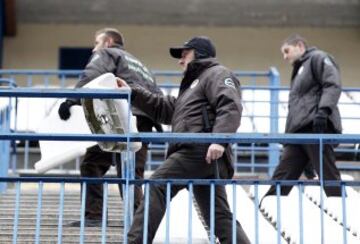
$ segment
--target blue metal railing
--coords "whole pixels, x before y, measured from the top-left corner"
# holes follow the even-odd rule
[[[217,185],[223,185],[242,186],[247,186],[251,185],[255,186],[255,196],[254,200],[255,206],[255,228],[256,237],[253,243],[259,243],[259,219],[260,219],[258,206],[260,201],[257,191],[258,186],[276,185],[277,193],[276,208],[277,206],[276,227],[277,243],[282,243],[284,236],[281,225],[281,212],[282,214],[280,195],[280,186],[299,186],[299,223],[300,243],[304,243],[302,239],[304,234],[303,229],[302,215],[304,211],[302,204],[304,200],[302,194],[302,188],[309,186],[317,186],[322,183],[314,181],[286,181],[256,180],[242,180],[188,179],[166,179],[164,180],[130,180],[129,184],[145,184],[145,200],[144,231],[143,235],[144,239],[144,243],[147,243],[147,231],[149,207],[149,186],[154,185],[166,185],[168,190],[174,185],[184,185],[188,186],[190,196],[192,196],[191,190],[193,186],[202,185],[209,185],[213,188]],[[41,226],[37,223],[41,222],[40,208],[42,200],[42,185],[48,183],[58,183],[62,185],[66,183],[80,183],[85,189],[87,184],[125,184],[127,180],[123,179],[104,178],[100,179],[88,178],[66,178],[44,177],[8,177],[4,178],[0,178],[0,182],[17,182],[15,203],[13,239],[16,244],[20,210],[19,208],[21,196],[20,185],[32,182],[37,182],[39,186],[37,201],[36,230],[35,237],[40,238]],[[352,236],[346,224],[346,212],[351,210],[346,209],[346,199],[344,187],[360,186],[360,181],[324,181],[321,185],[332,186],[342,186],[342,204],[343,224],[343,243],[348,243],[347,239]],[[210,218],[210,239],[211,243],[215,243],[214,226],[214,208],[212,207]],[[233,189],[233,210],[234,208],[233,222],[236,216],[236,211],[248,211],[241,208],[241,202],[237,206],[236,197],[236,191]],[[61,221],[63,210],[64,212],[63,200],[60,200],[59,209],[59,222]],[[58,226],[58,239],[60,244],[63,229],[60,222]],[[80,227],[79,231],[80,235],[80,243],[84,242],[84,228]],[[214,207],[214,190],[212,189],[210,197],[210,205]],[[106,225],[102,224],[102,239],[105,240],[106,236]],[[188,242],[191,242],[192,231],[190,223],[188,227]],[[320,235],[325,236],[324,222],[322,221]],[[65,188],[61,187],[59,193],[60,199],[63,198]],[[170,192],[166,198],[166,202],[170,205]],[[81,226],[85,225],[83,213],[81,217]],[[166,231],[166,239],[169,239],[169,229],[167,226]],[[82,204],[80,211],[82,213],[85,211],[85,205]],[[102,222],[105,223],[107,216],[103,214]],[[321,211],[321,218],[325,218],[325,211]],[[192,217],[189,210],[188,217],[190,222]],[[124,231],[124,243],[126,243],[126,231]],[[83,192],[82,199],[82,203],[86,197]],[[169,211],[167,219],[171,219],[171,214]],[[320,204],[320,208],[323,208],[323,200]],[[105,191],[106,187],[104,189],[104,197],[107,195]],[[300,143],[300,141],[295,139],[296,143]],[[235,232],[233,226],[233,237]],[[234,239],[232,243],[237,243]],[[322,243],[326,243],[323,238]],[[37,239],[39,244],[41,240]],[[106,209],[105,203],[103,208]],[[292,211],[296,211],[295,207]]]
[[[243,86],[243,89],[260,90],[266,90],[271,92],[271,99],[276,99],[268,101],[271,106],[271,112],[267,115],[252,115],[251,118],[253,124],[257,123],[253,119],[263,117],[272,119],[268,121],[270,131],[267,132],[274,133],[279,131],[275,129],[278,128],[278,109],[276,103],[279,89],[272,89],[269,87],[279,87],[279,75],[275,68],[272,68],[268,71],[255,72],[253,71],[235,71],[235,73],[241,80],[243,84],[249,84],[252,86]],[[37,84],[41,83],[45,87],[56,85],[57,86],[64,87],[68,79],[68,76],[81,75],[82,71],[80,70],[0,70],[0,75],[13,79],[17,79],[24,86],[31,87],[35,85],[34,80],[38,79]],[[278,150],[275,145],[271,145],[272,149],[268,148],[267,152],[270,156],[267,163],[267,167],[276,165],[278,158]],[[183,73],[176,71],[154,71],[155,77],[180,78]],[[31,166],[29,160],[29,141],[25,141],[24,164],[24,169],[28,170]],[[178,88],[178,85],[172,84],[161,84],[161,88],[170,90]],[[18,168],[16,158],[13,158],[12,168],[15,174]],[[269,84],[266,86],[258,86],[257,79],[263,79],[262,84],[267,83]],[[148,165],[157,165],[159,162],[154,161],[149,157]],[[257,146],[252,145],[251,149],[257,148]],[[254,158],[253,158],[251,164],[255,165]],[[26,89],[21,91],[26,95]],[[71,93],[69,90],[69,94],[63,93],[67,96]],[[236,166],[242,167],[241,163]],[[50,94],[46,97],[53,97]],[[253,172],[256,167],[252,167]],[[254,101],[249,101],[250,103],[254,103]],[[164,151],[164,147],[162,146],[162,151]],[[21,79],[25,77],[25,81]],[[69,79],[72,81],[75,79]],[[37,91],[41,92],[41,89]]]
[[[251,144],[256,143],[272,144],[285,143],[298,143],[320,144],[320,147],[327,143],[331,144],[344,143],[359,143],[360,139],[360,135],[323,135],[301,134],[297,135],[275,134],[256,134],[252,133],[224,134],[165,133],[146,133],[119,135],[91,135],[55,134],[12,133],[9,131],[1,131],[0,136],[0,140],[4,141],[17,140],[66,140],[89,141],[124,141],[128,142],[137,141],[157,143],[172,142],[223,143],[247,143]],[[120,183],[125,184],[126,188],[125,195],[125,203],[130,202],[130,185],[137,184],[145,184],[145,206],[148,206],[149,200],[149,195],[148,190],[150,185],[157,184],[163,184],[169,187],[169,192],[172,185],[185,185],[189,188],[191,195],[190,199],[192,199],[192,191],[193,185],[210,185],[213,190],[216,185],[234,184],[232,185],[276,185],[277,193],[277,208],[278,212],[277,219],[277,233],[278,243],[282,241],[281,224],[281,216],[280,185],[299,185],[300,188],[306,185],[319,185],[322,187],[326,185],[356,186],[360,186],[360,181],[349,182],[343,181],[335,182],[323,180],[323,173],[321,169],[319,182],[309,181],[283,181],[235,180],[195,180],[191,179],[177,180],[170,179],[164,180],[144,180],[146,181],[133,180],[129,177],[122,179],[101,179],[57,178],[37,177],[33,178],[23,177],[1,177],[0,182],[39,182],[37,213],[36,211],[36,229],[35,242],[40,242],[42,187],[44,182],[54,182],[63,184],[72,182],[81,183],[85,189],[87,184],[96,183],[105,183],[103,184]],[[42,97],[43,94],[48,97],[89,97],[126,98],[130,95],[112,91],[96,90],[89,90],[83,89],[71,91],[52,89],[31,89],[19,88],[17,89],[4,89],[0,90],[0,97]],[[83,236],[84,232],[85,191],[83,190],[81,212],[80,243],[84,242]],[[128,230],[131,219],[131,208],[125,206],[125,224],[124,233]],[[215,242],[214,229],[214,213],[212,210],[210,218],[210,238],[213,244]],[[344,215],[344,224],[343,242],[347,243],[348,234],[346,227],[346,215]],[[343,214],[346,214],[346,200],[344,190],[342,195],[343,207]],[[210,200],[213,211],[214,209],[214,190],[211,191]],[[321,219],[321,236],[325,236],[324,229],[324,221]],[[17,207],[14,214],[15,224],[20,213],[16,212],[20,209]],[[17,225],[14,224],[14,232],[13,239],[16,243]],[[321,192],[320,197],[320,207],[323,211],[323,196]],[[255,193],[255,204],[257,207],[259,202],[258,193]],[[255,242],[260,243],[258,238],[259,232],[258,227],[256,222],[256,228],[257,238]],[[16,201],[21,201],[20,193],[16,192]],[[60,224],[62,221],[59,216],[59,221],[58,234],[62,231]],[[167,195],[166,203],[170,202],[171,191]],[[144,238],[146,241],[147,232],[147,228],[144,228]],[[145,214],[144,224],[148,223],[147,214]],[[191,228],[189,226],[188,237],[192,236]],[[63,202],[63,196],[60,192],[60,202]],[[301,217],[300,219],[300,233],[302,233]],[[103,213],[103,224],[107,216]],[[63,207],[59,207],[59,212],[63,212]],[[322,166],[322,154],[320,154],[320,160]],[[126,233],[123,240],[126,244]],[[189,210],[189,219],[193,218],[192,217]],[[320,218],[324,218],[324,210]],[[300,206],[299,214],[302,215]],[[20,187],[17,187],[17,191],[20,191]],[[259,217],[256,211],[255,216]],[[108,195],[105,191],[103,195]],[[150,210],[145,208],[146,212]],[[18,202],[14,205],[18,206]],[[105,224],[102,228],[106,228]]]
[[[243,120],[249,117],[253,127],[253,132],[275,133],[283,131],[283,128],[279,128],[280,119],[282,127],[286,116],[283,110],[280,114],[279,107],[285,107],[287,101],[279,101],[279,93],[288,91],[288,87],[283,87],[279,86],[279,77],[275,69],[264,72],[247,72],[237,71],[236,73],[242,81],[247,78],[254,78],[254,82],[250,83],[255,85],[245,85],[241,88],[244,92],[249,91],[268,91],[269,98],[262,96],[249,97],[243,100],[243,105],[251,108],[251,113],[244,113]],[[261,145],[254,143],[248,146],[244,145],[234,146],[234,153],[240,156],[246,151],[250,152],[250,163],[246,158],[246,161],[237,158],[236,169],[248,170],[252,172],[268,170],[267,171],[270,176],[279,158],[279,152],[281,149],[278,144],[265,145]],[[32,81],[36,77],[40,77],[45,86],[51,85],[54,82],[62,79],[67,81],[67,76],[76,74],[80,75],[82,71],[38,70],[0,70],[0,74],[4,76],[18,79],[22,76],[28,78],[27,85],[34,85]],[[149,159],[146,166],[152,169],[161,163],[158,155],[155,160],[151,152],[154,151],[157,155],[163,154],[167,146],[150,144]],[[31,169],[32,163],[29,157],[29,141],[25,141],[24,156],[24,167],[22,172]],[[351,151],[354,159],[357,160],[358,148],[356,145],[351,148],[340,147],[336,149],[336,153],[347,153],[349,156]],[[178,78],[182,72],[155,71],[156,77],[163,77]],[[351,121],[359,120],[360,118],[352,116],[346,115],[341,117],[348,129]],[[16,153],[12,157],[12,162],[11,166],[14,173],[17,173],[17,170],[22,169],[17,162]],[[356,106],[360,105],[360,101],[353,100],[339,104],[345,108],[351,106]],[[360,169],[351,162],[349,163],[343,163],[339,166],[343,169]],[[160,84],[163,89],[171,90],[178,89],[178,85],[172,84]],[[351,92],[359,92],[360,88],[344,88],[343,91],[351,98]],[[265,86],[256,84],[256,78],[266,78],[269,85]],[[269,111],[264,111],[260,108],[269,106]],[[78,161],[74,167],[78,169]],[[151,150],[156,148],[160,150]],[[264,126],[264,122],[266,127],[257,127]],[[14,148],[16,151],[16,143]],[[346,132],[349,133],[349,128]],[[12,124],[18,124],[13,122]]]

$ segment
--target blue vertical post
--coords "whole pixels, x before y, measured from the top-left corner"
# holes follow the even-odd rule
[[[269,73],[270,91],[270,134],[274,134],[278,133],[278,131],[279,125],[278,127],[279,119],[279,91],[278,87],[280,86],[280,77],[279,73],[276,68],[272,67],[271,68]],[[277,144],[275,143],[270,143],[269,148],[269,164],[268,175],[272,175],[274,168],[278,163],[279,159],[279,149]]]
[[[0,140],[0,154],[1,152],[0,159],[0,177],[6,177],[8,176],[8,172],[10,156],[10,141],[6,140],[2,140],[1,142]],[[10,115],[11,101],[9,97],[9,104],[4,107],[4,108],[0,109],[0,132],[5,133],[9,133],[10,131]],[[7,187],[7,183],[6,182],[2,182],[1,184],[0,182],[0,194],[4,192],[5,191]]]
[[[8,163],[9,153],[9,142],[7,141],[0,141],[0,154],[1,152],[0,159],[0,177],[7,177],[8,167],[9,161]],[[2,68],[3,47],[3,43],[5,20],[5,1],[0,1],[0,68]],[[1,109],[0,110],[0,130],[3,134],[7,132],[7,121],[9,118],[7,111],[8,110],[8,106]],[[0,194],[4,192],[5,191],[7,186],[6,182],[2,182],[4,183],[0,183]]]
[[[3,54],[3,42],[5,31],[5,1],[0,1],[0,68],[2,68]]]

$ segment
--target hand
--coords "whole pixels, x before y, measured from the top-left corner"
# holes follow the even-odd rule
[[[326,132],[327,128],[327,116],[325,116],[321,114],[316,114],[316,115],[313,121],[313,131],[316,133],[322,133]]]
[[[206,160],[208,164],[211,164],[212,161],[217,159],[221,158],[223,154],[225,149],[222,145],[218,144],[211,144],[208,149],[206,157]]]
[[[126,82],[126,81],[118,77],[116,77],[116,80],[118,87],[123,88],[130,88],[130,87]]]
[[[68,120],[71,115],[70,111],[70,107],[74,105],[74,103],[73,102],[69,100],[64,100],[66,101],[62,102],[58,110],[59,117],[63,120]]]

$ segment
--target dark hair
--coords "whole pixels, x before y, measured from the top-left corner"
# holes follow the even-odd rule
[[[299,43],[302,43],[305,47],[306,49],[307,47],[307,40],[303,37],[298,34],[292,34],[289,36],[283,41],[282,46],[286,44],[289,45],[295,45]]]
[[[104,35],[110,38],[114,41],[114,43],[118,44],[122,46],[124,45],[124,39],[122,35],[117,29],[113,28],[104,28],[97,31],[96,31],[95,35],[97,36],[101,34],[106,34]]]

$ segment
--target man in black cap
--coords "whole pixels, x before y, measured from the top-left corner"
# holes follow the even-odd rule
[[[172,57],[179,59],[179,65],[184,69],[184,75],[180,87],[178,98],[151,93],[136,84],[132,84],[132,103],[145,111],[149,111],[149,115],[158,123],[171,124],[173,132],[179,133],[184,132],[200,133],[204,132],[223,133],[235,133],[239,127],[242,112],[240,83],[232,72],[219,64],[215,58],[216,54],[215,48],[209,38],[201,36],[193,38],[180,47],[170,48],[170,53]],[[234,172],[231,149],[229,144],[185,143],[174,143],[169,145],[166,161],[152,174],[151,179],[212,179],[217,178],[228,179],[232,178]],[[223,185],[217,185],[215,189],[215,234],[222,243],[232,243],[232,215],[228,203],[225,189]],[[154,236],[166,210],[166,185],[152,184],[150,188],[150,198],[148,232],[148,243],[152,243]],[[194,195],[206,223],[210,227],[210,185],[194,185],[193,189]],[[128,243],[143,243],[144,221],[144,201],[142,201],[134,217],[134,221],[128,234]],[[238,221],[236,227],[236,243],[241,244],[250,242]],[[187,186],[181,185],[171,185],[171,198]],[[128,86],[124,80],[118,79],[119,86]]]

